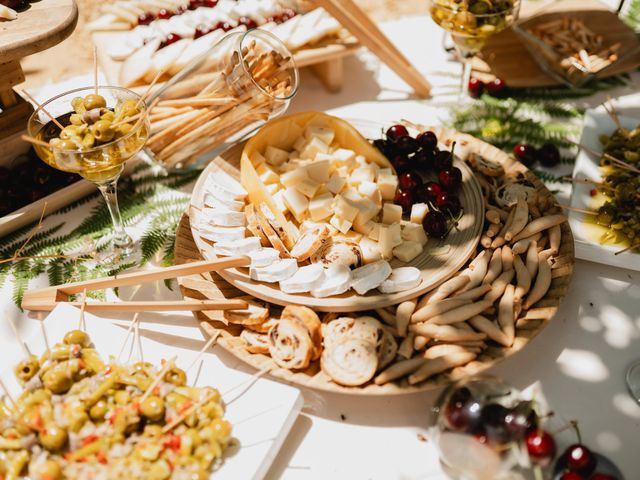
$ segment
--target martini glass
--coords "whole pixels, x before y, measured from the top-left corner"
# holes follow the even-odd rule
[[[442,28],[450,33],[458,53],[463,63],[459,101],[463,102],[469,99],[468,88],[472,68],[471,59],[481,51],[490,37],[510,27],[518,17],[520,6],[520,0],[428,0],[430,14],[433,20]]]
[[[107,262],[114,265],[133,261],[138,255],[137,245],[125,231],[117,200],[117,182],[124,168],[124,164],[141,150],[149,137],[149,123],[147,118],[145,102],[139,102],[140,96],[125,88],[100,86],[99,93],[106,101],[106,108],[112,110],[127,101],[139,103],[138,110],[142,115],[137,121],[133,121],[130,130],[125,134],[115,138],[111,141],[91,148],[82,148],[67,150],[43,143],[33,146],[39,158],[51,166],[62,171],[76,173],[95,184],[103,195],[111,217],[113,225],[110,250],[105,251]],[[72,104],[72,99],[94,93],[96,87],[86,87],[65,92],[43,103],[31,116],[28,123],[28,134],[46,143],[59,136],[61,130],[49,116],[54,117],[63,126],[71,125],[70,116],[75,113]]]
[[[636,402],[640,403],[640,360],[637,360],[627,368],[625,381],[630,394]]]

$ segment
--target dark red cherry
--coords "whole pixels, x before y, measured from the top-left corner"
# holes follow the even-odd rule
[[[425,169],[431,167],[433,163],[435,156],[433,150],[428,150],[422,149],[415,154],[411,159],[414,164],[419,168]]]
[[[566,449],[563,455],[566,461],[567,467],[570,470],[581,474],[587,476],[594,472],[597,464],[597,459],[593,452],[585,446],[580,444],[573,444]]]
[[[427,182],[421,190],[423,193],[423,200],[435,203],[437,198],[442,192],[441,186],[435,182]]]
[[[443,150],[438,152],[435,156],[434,163],[434,168],[439,172],[443,170],[447,170],[451,168],[453,164],[453,157],[450,151]]]
[[[396,142],[396,146],[399,152],[404,154],[409,155],[416,152],[420,147],[418,141],[411,136],[405,135],[398,138]]]
[[[569,471],[565,471],[560,475],[559,480],[588,480],[583,476],[578,473]]]
[[[258,26],[257,22],[251,18],[246,16],[245,16],[238,18],[238,25],[245,25],[248,30],[257,28]]]
[[[560,161],[560,153],[557,147],[550,143],[545,143],[537,152],[537,157],[542,166],[549,167],[553,167],[557,165]]]
[[[421,177],[417,173],[413,172],[407,172],[399,175],[399,185],[402,190],[410,191],[413,192],[417,187],[421,186],[423,182]]]
[[[268,23],[272,23],[271,22],[279,24],[283,22],[283,18],[282,14],[276,14],[266,17],[265,21]]]
[[[507,428],[506,422],[506,418],[510,410],[498,403],[493,403],[484,406],[481,411],[481,421],[488,439],[492,444],[502,444],[507,443],[510,439],[510,434]]]
[[[167,19],[171,18],[174,14],[174,12],[170,10],[163,8],[164,9],[160,9],[157,15],[157,18],[160,19]]]
[[[149,25],[155,18],[153,14],[148,12],[140,15],[139,14],[138,20],[138,24],[141,25]]]
[[[455,192],[460,186],[462,182],[462,174],[461,170],[456,167],[453,167],[447,170],[443,170],[439,172],[439,180],[441,185],[448,191]]]
[[[519,144],[514,147],[513,152],[515,158],[523,164],[528,167],[532,166],[535,162],[537,158],[537,150],[534,146],[527,144]]]
[[[473,98],[479,98],[482,94],[484,92],[485,86],[484,82],[474,77],[469,80],[468,86],[469,96]]]
[[[188,7],[189,10],[194,10],[204,5],[202,1],[203,0],[190,0]]]
[[[182,39],[182,38],[183,37],[178,34],[172,33],[169,33],[165,38],[160,47],[161,48],[163,48],[177,42],[178,41]]]
[[[205,7],[212,8],[216,7],[218,3],[218,0],[205,0],[202,2]]]
[[[475,432],[480,421],[481,411],[481,407],[477,400],[474,399],[470,391],[467,387],[461,387],[453,392],[443,410],[443,417],[446,427],[453,431],[468,433]],[[445,234],[446,232],[446,218],[445,220]]]
[[[437,238],[444,238],[447,233],[447,224],[445,215],[441,212],[437,211],[429,211],[425,216],[423,220],[423,227],[425,231],[429,236]],[[478,417],[480,409],[478,404]]]
[[[399,124],[397,124],[392,126],[387,130],[386,135],[389,140],[398,141],[399,138],[410,135],[406,127]]]
[[[298,13],[294,10],[289,8],[283,11],[281,15],[282,17],[282,21],[285,22],[290,19],[295,17],[297,14]]]
[[[538,416],[530,401],[521,401],[512,408],[510,410],[505,419],[505,423],[512,438],[519,441],[529,432],[538,427]]]
[[[221,21],[217,23],[216,24],[213,29],[215,30],[220,29],[221,29],[225,32],[227,32],[233,29],[234,27],[230,23]]]
[[[450,214],[455,217],[462,211],[462,207],[459,200],[457,196],[444,192],[437,197],[436,202],[437,207],[442,211]]]
[[[401,206],[404,213],[410,213],[411,209],[414,202],[414,198],[412,192],[407,190],[401,190],[397,192],[397,193],[394,199],[394,203]]]
[[[194,35],[194,39],[196,39],[202,37],[206,35],[212,31],[208,26],[201,24],[196,27]]]
[[[411,162],[406,155],[398,154],[391,161],[398,174],[405,172],[411,169]]]
[[[506,92],[506,84],[501,78],[497,78],[492,81],[485,84],[485,88],[488,94],[494,97],[498,98],[503,96]]]
[[[427,150],[434,150],[437,146],[437,141],[438,143],[437,137],[433,131],[426,131],[419,134],[416,138],[422,147]]]
[[[548,466],[554,458],[556,453],[556,446],[555,441],[551,435],[547,432],[542,430],[534,430],[527,435],[525,441],[528,453],[530,458],[533,462],[542,466]]]

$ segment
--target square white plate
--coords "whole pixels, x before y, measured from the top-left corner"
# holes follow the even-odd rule
[[[212,477],[217,480],[262,479],[266,474],[302,407],[303,399],[298,389],[262,378],[252,382],[251,375],[228,368],[210,351],[202,356],[203,361],[196,385],[203,386],[208,385],[217,388],[222,394],[227,406],[225,417],[232,425],[233,437],[238,440],[239,446],[227,449],[227,457],[219,470],[213,472]],[[109,355],[117,356],[125,339],[127,329],[116,325],[105,319],[85,313],[86,329],[102,358],[106,361]],[[175,355],[177,365],[186,370],[198,356],[198,351],[157,342],[141,335],[141,342],[144,359],[158,366],[161,359],[168,359]],[[65,333],[78,327],[79,309],[61,303],[44,321],[48,340],[51,345],[61,341]],[[13,394],[21,391],[12,371],[13,363],[20,359],[12,359],[10,368],[2,372],[0,376]],[[32,353],[39,355],[47,349],[42,335],[34,335],[25,342]],[[199,361],[188,373],[188,383],[193,382],[198,370]],[[122,358],[127,358],[130,350],[128,345]],[[131,359],[137,359],[137,345]]]
[[[575,240],[575,257],[582,259],[628,269],[640,270],[640,254],[632,252],[626,252],[618,255],[614,253],[626,247],[622,245],[601,245],[597,240],[597,235],[588,230],[595,228],[584,222],[585,214],[570,211],[568,216]],[[580,143],[593,151],[602,152],[603,148],[598,137],[602,134],[610,135],[617,127],[609,115],[604,112],[593,110],[586,111]],[[599,158],[595,155],[581,149],[576,160],[573,175],[574,179],[586,179],[599,182],[602,178],[599,162]],[[571,207],[581,209],[592,210],[598,206],[590,194],[591,190],[596,186],[574,182],[571,198]],[[623,127],[632,129],[640,124],[640,120],[628,117],[620,116],[620,121]]]

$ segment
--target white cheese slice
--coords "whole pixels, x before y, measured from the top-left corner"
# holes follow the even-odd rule
[[[161,39],[157,38],[150,41],[131,55],[127,59],[123,64],[120,70],[119,79],[119,84],[123,86],[128,87],[143,79],[149,70],[153,68],[152,59],[153,55],[158,49],[161,43]]]
[[[209,208],[205,207],[202,211],[202,216],[212,224],[217,226],[230,227],[244,227],[246,224],[246,218],[243,212],[235,211],[223,208]]]
[[[383,282],[378,288],[383,293],[395,293],[412,289],[420,285],[422,281],[422,279],[420,270],[414,267],[401,267],[393,269],[391,274],[388,279]]]
[[[299,268],[298,271],[290,278],[280,282],[280,290],[286,293],[292,294],[295,293],[304,293],[309,292],[313,289],[320,286],[324,278],[324,268],[319,264],[312,264]]]
[[[217,208],[223,208],[229,210],[242,212],[245,206],[245,202],[241,201],[237,201],[225,196],[220,192],[211,191],[213,192],[205,192],[204,199],[204,204],[207,206]]]
[[[217,29],[195,40],[191,40],[188,46],[176,60],[172,66],[169,72],[170,75],[175,75],[191,62],[197,58],[207,53],[216,43],[221,37],[227,34],[221,29]]]
[[[384,203],[382,210],[382,223],[389,225],[393,224],[398,223],[402,220],[402,206],[391,203]]]
[[[325,193],[311,200],[308,208],[311,219],[316,222],[326,219],[332,215],[332,207],[334,196],[330,193]]]
[[[261,249],[261,240],[257,237],[249,237],[230,242],[217,242],[214,246],[214,253],[219,256],[224,256],[247,255],[252,252],[257,251]]]
[[[322,298],[341,294],[349,290],[351,283],[351,271],[348,266],[341,264],[332,264],[329,268],[325,270],[323,278],[320,284],[310,291],[314,297]]]
[[[422,222],[427,213],[428,213],[429,209],[428,205],[425,203],[417,203],[412,205],[410,216],[410,221],[417,224],[422,224]]]
[[[280,259],[280,253],[278,250],[268,247],[270,248],[263,248],[249,252],[248,254],[251,258],[251,267],[265,267],[270,265]]]
[[[388,278],[392,271],[390,264],[384,260],[380,260],[373,263],[368,264],[353,270],[352,273],[352,287],[358,294],[363,295],[369,291],[381,285],[383,281]]]
[[[231,242],[244,239],[246,229],[243,227],[218,227],[205,224],[200,224],[199,229],[202,237],[213,242]]]
[[[232,177],[223,171],[220,170],[215,172],[210,173],[205,183],[205,190],[209,192],[214,192],[218,190],[222,190],[221,193],[234,200],[241,201],[245,200],[248,194],[248,193],[240,183]]]
[[[274,283],[289,279],[297,272],[298,268],[297,261],[294,259],[280,259],[265,267],[250,267],[250,276],[253,280],[271,283]]]
[[[401,244],[393,249],[393,255],[400,260],[406,263],[410,262],[422,253],[423,249],[422,244],[416,241],[406,241]]]
[[[152,60],[152,68],[148,70],[145,76],[145,81],[151,83],[158,72],[164,71],[168,71],[172,65],[173,65],[188,46],[191,40],[184,38],[180,40],[156,51]]]

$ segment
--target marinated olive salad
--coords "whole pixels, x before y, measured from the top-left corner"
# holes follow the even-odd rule
[[[144,361],[128,365],[112,361],[105,365],[84,331],[74,330],[66,334],[63,341],[39,358],[32,356],[16,365],[15,374],[25,390],[18,398],[0,400],[0,479],[11,480],[26,477],[39,480],[84,479],[206,479],[231,439],[231,426],[223,417],[224,411],[219,392],[211,387],[199,388],[186,386],[186,373],[171,363],[158,368]]]
[[[76,97],[71,102],[73,112],[58,119],[62,125],[66,125],[62,130],[53,123],[48,124],[44,137],[53,147],[63,150],[87,150],[122,138],[132,131],[141,109],[135,100],[127,100],[120,102],[112,109],[107,107],[106,99],[102,96],[97,94],[90,94],[83,97]],[[126,122],[127,118],[131,118],[132,122]]]

